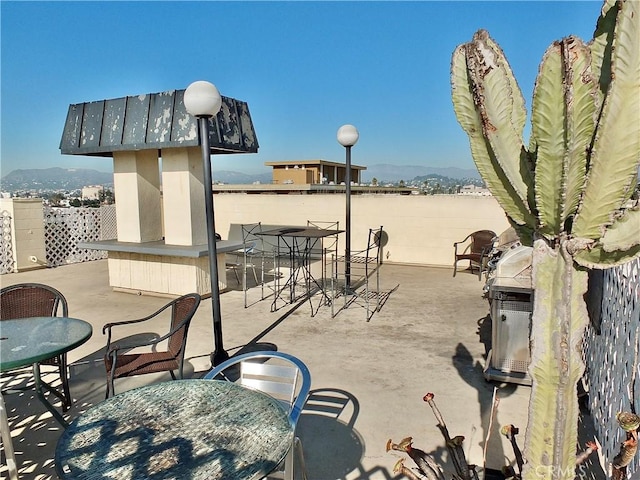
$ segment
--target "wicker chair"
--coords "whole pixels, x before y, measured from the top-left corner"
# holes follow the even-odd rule
[[[107,333],[107,342],[104,359],[107,377],[106,399],[114,392],[114,379],[124,377],[169,371],[173,379],[183,378],[183,363],[188,330],[191,321],[201,301],[201,295],[192,293],[180,297],[173,300],[151,315],[140,319],[109,323],[103,326],[103,334]],[[112,337],[112,329],[119,326],[136,324],[147,321],[157,321],[157,317],[170,308],[170,329],[168,333],[152,341],[135,344],[128,343],[120,345],[111,343]],[[139,353],[122,353],[126,351],[137,347],[152,347],[152,351]],[[157,345],[167,339],[167,350],[157,351]],[[175,375],[174,370],[178,370],[178,376]]]
[[[486,267],[486,263],[489,253],[492,249],[496,238],[496,233],[489,230],[480,230],[469,234],[464,240],[454,243],[454,270],[453,275],[455,278],[457,271],[457,263],[462,260],[469,260],[469,267],[472,271],[474,266],[479,268],[478,275],[481,280],[482,273]]]
[[[47,285],[36,283],[23,283],[1,288],[0,293],[0,320],[17,319],[31,317],[44,317],[57,316],[68,317],[68,304],[63,294],[54,288]],[[33,366],[39,369],[40,365],[44,365],[57,367],[62,384],[62,393],[43,381],[43,386],[50,392],[56,395],[61,400],[63,413],[68,411],[72,401],[69,387],[67,367],[67,355],[66,353],[44,360]]]

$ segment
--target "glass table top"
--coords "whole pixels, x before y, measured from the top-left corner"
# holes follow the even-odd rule
[[[0,321],[0,372],[26,366],[52,357],[71,350],[87,341],[92,336],[92,328],[89,323],[79,319],[64,317],[32,317],[26,318]]]
[[[261,392],[223,381],[194,379],[164,382],[130,390],[114,396],[94,406],[74,420],[59,440],[56,451],[56,466],[59,476],[66,479],[102,479],[107,478],[130,479],[258,479],[273,471],[284,458],[292,444],[293,432],[287,414],[279,401]]]

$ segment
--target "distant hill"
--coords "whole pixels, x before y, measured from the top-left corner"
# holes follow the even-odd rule
[[[366,170],[362,173],[362,178],[364,182],[370,182],[374,177],[380,182],[393,182],[401,180],[411,180],[417,177],[425,176],[434,174],[453,179],[480,179],[481,177],[476,169],[464,169],[456,167],[439,167],[417,166],[403,166],[386,164],[369,165]]]
[[[2,191],[28,190],[39,190],[47,189],[54,190],[76,190],[89,185],[103,185],[107,187],[113,186],[113,174],[89,169],[52,167],[45,169],[23,169],[15,170],[3,176],[0,180],[0,187]]]
[[[0,178],[0,190],[10,192],[25,190],[77,190],[89,185],[102,185],[108,188],[113,188],[113,173],[89,169],[52,167],[44,169],[21,169],[12,171]],[[416,178],[431,175],[437,175],[453,179],[481,179],[476,169],[464,169],[453,167],[402,166],[386,164],[371,165],[363,172],[362,177],[363,182],[368,183],[375,177],[380,182],[396,182],[400,180],[409,181]],[[265,169],[264,173],[258,173],[250,174],[232,171],[213,171],[213,181],[228,184],[251,184],[257,182],[264,184],[271,184],[272,176],[271,170]]]

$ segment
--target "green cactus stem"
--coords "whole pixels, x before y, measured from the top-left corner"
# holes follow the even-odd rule
[[[583,296],[587,289],[587,269],[618,265],[640,257],[640,204],[630,200],[637,183],[640,164],[640,2],[632,0],[605,0],[592,40],[587,44],[572,36],[553,43],[544,54],[537,77],[533,96],[529,147],[525,148],[522,137],[526,114],[523,98],[503,51],[485,30],[478,31],[469,43],[457,47],[453,53],[451,69],[452,100],[457,119],[469,138],[473,159],[485,183],[504,210],[523,243],[534,247],[533,266],[534,308],[531,333],[532,357],[529,370],[533,380],[525,445],[523,479],[570,479],[574,477],[578,411],[576,385],[584,369],[579,348],[587,318]]]

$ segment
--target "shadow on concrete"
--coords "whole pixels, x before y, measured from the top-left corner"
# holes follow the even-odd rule
[[[386,469],[378,467],[371,471],[366,471],[362,464],[365,447],[363,438],[354,427],[360,410],[360,405],[356,397],[344,390],[333,388],[322,388],[311,391],[299,420],[296,432],[302,442],[308,476],[309,479],[358,479],[381,478],[388,479],[392,478]]]
[[[486,465],[480,467],[500,470],[503,466],[516,464],[513,452],[504,452],[502,443],[499,423],[495,420],[495,416],[499,410],[499,400],[513,394],[519,386],[515,384],[487,381],[484,376],[482,363],[474,360],[473,356],[464,344],[457,343],[455,353],[452,357],[452,363],[463,380],[477,391],[477,400],[479,405],[482,431],[479,437],[471,441],[477,441],[479,446],[486,450]],[[485,354],[483,355],[485,359],[491,347],[491,320],[488,315],[476,321],[479,327],[477,332],[480,342],[484,344]],[[524,426],[515,426],[524,432]],[[494,420],[492,423],[492,415],[494,415]],[[455,436],[455,431],[450,433]]]
[[[20,477],[24,479],[35,478],[35,471],[39,474],[38,478],[56,478],[53,457],[51,450],[64,430],[42,403],[35,393],[35,387],[32,370],[28,368],[10,372],[2,375],[1,384],[9,423],[11,427],[11,435]],[[41,366],[41,373],[43,381],[48,382],[56,388],[61,388],[61,383],[57,367]],[[62,413],[62,405],[58,398],[45,390],[45,396],[52,405]],[[62,414],[66,421],[70,421],[70,417],[75,416],[78,406],[74,402],[69,411]],[[1,467],[1,478],[6,478],[6,466],[3,459]],[[73,397],[75,392],[72,385],[71,392]]]

